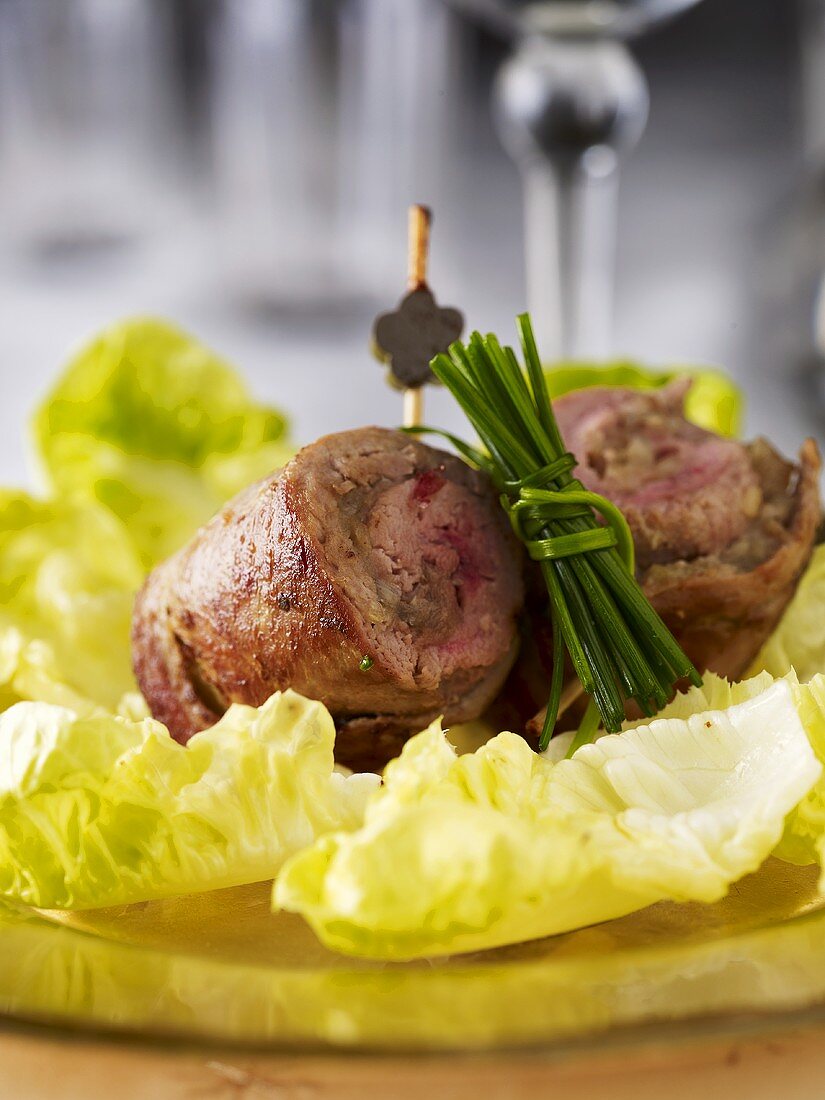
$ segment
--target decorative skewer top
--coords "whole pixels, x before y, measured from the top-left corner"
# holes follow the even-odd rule
[[[376,357],[388,367],[388,380],[393,387],[405,390],[405,427],[420,423],[422,386],[437,381],[430,369],[430,363],[434,356],[447,350],[452,342],[460,337],[464,324],[463,316],[456,308],[438,306],[426,280],[430,230],[432,219],[430,209],[421,205],[413,205],[409,212],[409,243],[408,290],[396,310],[379,315],[373,327],[373,344]]]

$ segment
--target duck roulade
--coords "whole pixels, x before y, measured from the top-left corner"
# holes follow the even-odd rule
[[[336,756],[352,766],[373,766],[395,755],[404,739],[441,714],[447,724],[478,718],[497,694],[515,658],[518,644],[517,618],[522,604],[522,556],[489,479],[457,458],[395,431],[368,428],[332,434],[303,449],[279,472],[241,492],[178,553],[153,571],[138,597],[133,622],[133,659],[138,682],[154,716],[181,742],[216,721],[232,702],[260,705],[276,690],[290,687],[327,705],[339,728]]]
[[[607,497],[621,508],[635,537],[637,580],[696,668],[736,679],[744,675],[793,595],[812,552],[821,515],[819,488],[820,457],[813,441],[805,441],[797,462],[787,461],[763,438],[748,443],[721,437],[688,421],[683,412],[689,380],[680,380],[658,390],[594,387],[557,398],[553,406],[565,444],[579,461],[574,474],[589,489]],[[521,727],[545,702],[552,660],[552,637],[540,578],[529,578],[523,647],[498,709],[498,721]],[[528,724],[532,734],[541,726],[543,711]],[[574,724],[578,715],[574,706],[567,717]]]

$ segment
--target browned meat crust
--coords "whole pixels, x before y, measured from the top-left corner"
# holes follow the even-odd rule
[[[449,723],[478,717],[499,691],[517,651],[516,618],[522,601],[520,552],[488,480],[459,460],[400,433],[371,428],[329,436],[302,450],[283,471],[245,490],[194,537],[190,544],[152,573],[137,600],[133,624],[133,657],[137,679],[154,715],[181,741],[214,722],[231,701],[259,705],[277,689],[289,687],[326,703],[339,725],[338,758],[353,765],[376,764],[396,753],[403,739],[442,713]],[[365,655],[374,662],[366,672],[359,667]]]

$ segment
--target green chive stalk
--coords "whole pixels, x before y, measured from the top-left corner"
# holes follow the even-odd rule
[[[566,652],[591,702],[575,743],[590,740],[601,722],[610,733],[621,729],[627,700],[633,699],[645,716],[652,716],[669,700],[678,679],[700,684],[701,678],[635,581],[633,539],[623,514],[603,496],[587,491],[572,474],[577,459],[566,450],[556,421],[528,315],[523,313],[517,320],[526,373],[511,348],[501,346],[495,335],[472,334],[467,344],[457,341],[431,361],[431,370],[460,403],[487,453],[449,437],[464,458],[487,471],[501,491],[502,504],[530,557],[539,563],[549,594],[553,633],[553,663],[547,709],[539,749],[547,748],[556,723],[562,690]]]

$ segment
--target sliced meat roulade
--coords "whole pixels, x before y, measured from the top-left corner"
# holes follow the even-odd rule
[[[744,673],[782,614],[811,555],[820,518],[818,450],[812,441],[805,442],[797,464],[785,460],[763,439],[748,444],[721,438],[686,421],[682,407],[689,383],[677,382],[660,390],[642,391],[617,388],[593,388],[566,395],[553,403],[564,441],[579,463],[575,473],[587,488],[602,494],[621,507],[633,531],[637,554],[637,575],[647,595],[696,666],[735,679]],[[530,616],[522,655],[505,691],[511,721],[525,720],[534,708],[543,704],[549,680],[551,635],[545,620],[541,585],[528,584]]]
[[[457,459],[396,431],[367,428],[330,435],[303,449],[281,472],[245,490],[196,535],[189,545],[152,572],[137,600],[133,626],[133,656],[137,679],[153,713],[182,741],[214,722],[232,701],[258,705],[276,690],[289,687],[326,703],[339,725],[338,759],[358,765],[378,763],[396,753],[402,740],[442,713],[448,723],[479,717],[499,691],[518,650],[516,620],[522,602],[521,553],[489,480]]]

